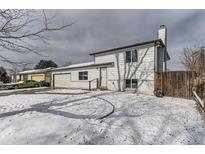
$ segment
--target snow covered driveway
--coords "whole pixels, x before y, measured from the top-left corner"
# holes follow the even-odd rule
[[[0,144],[205,144],[205,122],[196,109],[194,101],[182,99],[163,97],[165,98],[157,98],[153,96],[141,95],[126,93],[105,91],[103,92],[94,92],[76,95],[67,95],[53,94],[49,92],[51,94],[24,94],[5,96],[0,97]]]

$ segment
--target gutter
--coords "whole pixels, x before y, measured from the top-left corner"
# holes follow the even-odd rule
[[[70,70],[84,68],[100,67],[103,66],[101,67],[106,66],[114,67],[112,66],[114,66],[114,62],[109,62],[111,63],[96,64],[94,64],[83,66],[75,67],[71,68],[73,67],[69,68],[58,68],[51,70],[54,72],[55,71],[66,70]]]

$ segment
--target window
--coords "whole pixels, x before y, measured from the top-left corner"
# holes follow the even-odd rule
[[[138,60],[138,53],[136,49],[132,51],[126,51],[126,63],[137,62]]]
[[[26,74],[27,75],[23,75],[23,81],[29,80],[28,79],[28,75]]]
[[[126,63],[130,63],[131,61],[131,51],[126,51]]]
[[[132,51],[132,62],[137,62],[138,60],[138,55],[137,50],[133,50],[135,51]]]
[[[131,88],[131,80],[130,79],[126,79],[126,88]]]
[[[126,79],[126,88],[130,88],[137,89],[138,82],[137,79]]]
[[[132,88],[138,89],[137,88],[137,83],[138,85],[137,80],[138,79],[132,79]]]
[[[88,72],[86,71],[84,72],[79,72],[79,80],[88,80]]]

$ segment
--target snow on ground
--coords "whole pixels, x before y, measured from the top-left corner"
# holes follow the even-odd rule
[[[169,97],[159,98],[153,96],[143,95],[139,95],[131,93],[125,93],[105,91],[101,92],[94,92],[76,95],[38,94],[24,94],[5,96],[0,97],[0,144],[205,144],[205,123],[201,116],[196,109],[194,101]],[[110,116],[100,119],[106,115]],[[114,113],[111,112],[115,109]]]
[[[35,88],[27,88],[19,89],[5,90],[0,90],[0,94],[5,93],[11,93],[24,91],[37,90],[45,89],[48,87],[39,87]]]
[[[51,93],[52,94],[53,93],[54,94],[58,93],[61,94],[59,93],[64,94],[62,93],[66,94],[66,93],[70,94],[68,93],[73,94],[79,94],[88,92],[89,91],[78,89],[56,89],[47,91],[46,92],[47,93]],[[45,93],[45,92],[37,92],[38,93]]]

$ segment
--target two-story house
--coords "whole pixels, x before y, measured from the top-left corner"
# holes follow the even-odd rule
[[[54,69],[52,73],[52,83],[53,87],[62,88],[80,88],[84,89],[95,88],[99,88],[118,91],[124,91],[129,90],[136,91],[140,93],[153,94],[154,88],[154,72],[161,71],[166,71],[167,66],[167,62],[170,58],[167,49],[167,29],[165,25],[161,25],[158,31],[158,38],[153,40],[137,43],[116,48],[97,52],[89,54],[94,57],[94,61],[91,62],[72,65],[65,67]]]

